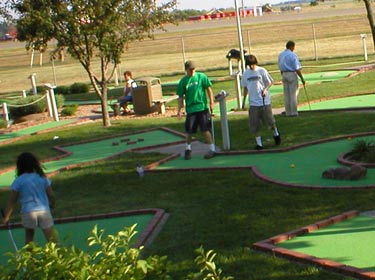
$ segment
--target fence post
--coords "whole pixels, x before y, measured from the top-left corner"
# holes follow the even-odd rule
[[[55,98],[54,91],[55,86],[53,86],[50,84],[46,84],[44,85],[48,88],[48,92],[47,95],[49,95],[50,101],[51,102],[52,114],[55,121],[59,121],[58,110],[57,111],[57,106]]]
[[[9,115],[7,105],[7,103],[3,102],[5,103],[2,103],[3,110],[3,114],[4,118],[8,123],[9,121]]]
[[[36,80],[36,73],[34,73],[30,75],[29,78],[31,80],[32,90],[34,95],[37,95],[37,91]]]
[[[367,47],[366,42],[367,34],[360,34],[362,40],[364,55],[364,61],[367,61],[368,60],[367,53]]]

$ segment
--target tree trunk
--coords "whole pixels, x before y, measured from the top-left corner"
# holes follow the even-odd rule
[[[102,116],[103,126],[107,127],[111,126],[111,124],[109,116],[108,106],[107,89],[107,85],[105,82],[103,85],[101,98],[101,102]]]
[[[375,51],[375,26],[374,21],[373,14],[371,6],[371,0],[363,0],[365,4],[367,13],[367,15],[369,22],[372,34],[373,42],[373,47]]]

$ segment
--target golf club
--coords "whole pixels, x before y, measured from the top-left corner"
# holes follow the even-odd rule
[[[306,97],[308,102],[309,108],[310,112],[311,111],[311,107],[309,99],[306,88],[305,83],[303,86]]]
[[[17,250],[18,252],[18,248],[13,237],[13,236],[10,225],[9,226],[9,222],[7,225],[8,229],[8,233],[11,240],[13,246],[16,252]],[[1,210],[1,215],[4,219],[5,215],[4,211],[2,208]]]
[[[210,110],[211,124],[211,130],[212,142],[216,147],[215,138],[214,126],[213,117],[214,115],[212,110]]]

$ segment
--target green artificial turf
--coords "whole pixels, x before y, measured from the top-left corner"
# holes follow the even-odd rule
[[[276,246],[313,256],[330,260],[366,270],[375,271],[375,250],[371,250],[375,245],[375,221],[374,217],[364,216],[358,216],[353,218],[322,228],[310,233],[293,238],[290,240],[277,244]]]
[[[59,234],[62,246],[71,246],[73,245],[77,248],[87,251],[91,251],[96,248],[90,248],[87,243],[87,239],[95,225],[97,224],[98,230],[105,229],[105,235],[114,234],[127,227],[137,224],[136,231],[138,232],[132,241],[136,241],[138,236],[144,231],[154,216],[150,214],[138,214],[140,215],[135,215],[111,218],[99,219],[84,221],[56,224],[55,227]],[[0,251],[0,263],[5,264],[6,260],[5,253],[14,251],[14,247],[9,234],[9,230],[0,230],[0,238],[1,242]],[[23,228],[12,228],[11,233],[18,248],[21,248],[24,244],[24,237],[25,233]],[[41,246],[45,244],[45,239],[40,229],[36,229],[35,242]]]
[[[181,141],[181,137],[171,133],[161,130],[152,130],[152,131],[130,135],[105,139],[103,140],[88,142],[64,147],[65,151],[72,153],[70,156],[57,160],[43,163],[46,173],[54,172],[68,166],[91,162],[104,159],[126,151],[131,149],[170,143]],[[15,171],[10,171],[0,175],[0,188],[9,187],[15,176]],[[128,144],[128,142],[136,142],[134,143]],[[126,139],[130,141],[122,141]],[[113,145],[115,143],[118,145]]]
[[[77,120],[71,119],[66,119],[68,120],[53,121],[33,126],[13,132],[8,133],[0,134],[0,143],[3,141],[11,139],[22,136],[29,135],[40,132],[44,130],[55,128],[69,124],[73,123]]]

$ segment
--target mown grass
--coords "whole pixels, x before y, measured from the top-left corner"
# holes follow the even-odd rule
[[[117,158],[63,172],[53,177],[53,185],[57,198],[57,207],[53,213],[56,218],[70,216],[145,208],[163,208],[169,213],[169,218],[152,244],[146,250],[146,254],[168,255],[177,264],[170,267],[174,279],[180,279],[191,268],[194,255],[193,249],[202,245],[208,249],[214,249],[219,255],[215,263],[224,269],[225,275],[232,275],[237,279],[277,279],[281,280],[346,279],[344,277],[309,266],[298,264],[253,251],[250,247],[253,243],[286,231],[300,227],[345,211],[356,209],[362,211],[372,209],[375,191],[371,189],[353,190],[317,190],[291,189],[273,185],[260,181],[252,176],[250,170],[228,170],[197,172],[174,172],[148,173],[142,180],[136,175],[135,168],[137,163],[148,164],[165,157],[157,153],[145,154],[128,153]],[[68,127],[38,135],[34,135],[19,141],[0,146],[0,160],[2,168],[14,165],[15,156],[22,151],[30,151],[39,155],[42,159],[57,155],[51,148],[57,144],[65,144],[103,136],[128,133],[146,128],[165,126],[179,131],[183,129],[182,121],[175,118],[114,121],[113,126],[105,128],[99,123]],[[301,114],[298,118],[289,118],[279,115],[275,117],[283,137],[282,148],[317,139],[359,132],[373,131],[375,114],[371,112],[356,112],[316,113],[309,112]],[[253,146],[253,137],[247,132],[247,115],[230,115],[229,120],[232,146],[233,150],[247,149]],[[4,205],[9,193],[2,191],[0,195],[0,205]],[[220,136],[220,125],[216,121],[216,133]],[[54,135],[60,135],[58,142],[52,140]],[[221,139],[217,136],[217,142],[221,146]],[[14,219],[18,221],[19,217],[15,212]],[[269,135],[269,131],[264,130],[264,135]]]

